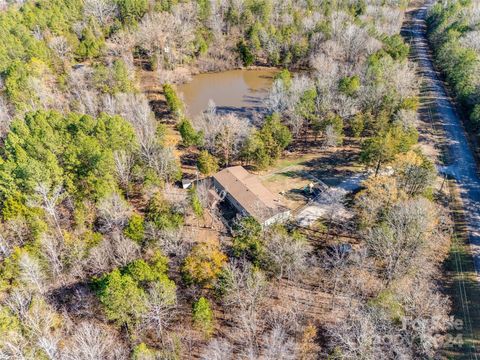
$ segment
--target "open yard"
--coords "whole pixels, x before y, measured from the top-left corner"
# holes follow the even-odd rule
[[[274,193],[282,194],[286,205],[293,210],[305,204],[308,200],[304,188],[313,183],[321,181],[329,186],[336,186],[353,177],[361,173],[366,169],[358,164],[358,159],[359,147],[357,143],[351,145],[352,141],[346,140],[344,146],[330,149],[323,149],[317,146],[309,148],[308,154],[301,154],[293,153],[286,155],[283,159],[278,161],[275,167],[266,172],[259,175],[264,185]]]

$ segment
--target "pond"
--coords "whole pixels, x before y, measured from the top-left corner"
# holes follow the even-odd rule
[[[215,73],[208,73],[195,75],[190,82],[178,86],[178,90],[182,97],[187,107],[188,114],[192,117],[196,117],[202,114],[207,108],[210,99],[213,100],[219,113],[234,112],[245,117],[252,117],[254,113],[261,112],[264,108],[263,102],[269,91],[276,73],[278,73],[278,69],[272,68],[263,68],[261,69],[245,69],[233,70]]]

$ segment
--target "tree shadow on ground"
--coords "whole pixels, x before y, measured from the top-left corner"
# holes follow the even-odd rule
[[[346,178],[353,176],[356,172],[350,168],[356,167],[358,163],[358,155],[347,149],[340,149],[336,151],[329,151],[323,156],[298,163],[298,165],[304,168],[297,170],[288,170],[279,174],[286,177],[312,181],[319,179],[329,184],[334,184]]]
[[[47,301],[59,312],[64,312],[73,317],[78,318],[88,318],[92,319],[95,318],[99,319],[101,312],[93,310],[98,307],[99,302],[93,290],[87,282],[79,282],[71,284],[65,285],[54,289],[49,292],[46,297]]]

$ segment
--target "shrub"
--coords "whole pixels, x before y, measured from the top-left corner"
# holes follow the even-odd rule
[[[13,314],[11,312],[7,307],[1,306],[0,309],[0,336],[4,337],[8,336],[13,333],[21,331],[20,322],[18,318]]]
[[[157,359],[157,351],[149,347],[144,343],[140,343],[139,345],[135,346],[132,352],[132,357],[131,355],[132,360],[153,360]]]
[[[288,69],[284,69],[275,75],[274,79],[277,80],[281,80],[286,89],[290,88],[290,87],[292,83],[292,76],[289,70]]]
[[[400,105],[400,109],[410,110],[417,111],[419,107],[420,103],[420,101],[418,97],[416,96],[412,96],[414,97],[408,97],[403,100]]]

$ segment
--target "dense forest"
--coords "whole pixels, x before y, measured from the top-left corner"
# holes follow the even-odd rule
[[[470,122],[472,130],[477,134],[480,129],[480,47],[479,37],[480,7],[478,2],[467,0],[463,1],[441,1],[431,8],[429,15],[429,26],[430,38],[435,50],[436,66],[445,73],[446,78],[459,102],[463,107]]]
[[[449,302],[436,280],[450,243],[451,223],[441,195],[435,190],[436,172],[432,161],[418,147],[417,115],[419,85],[406,43],[399,34],[407,4],[400,0],[279,1],[273,0],[29,0],[6,4],[0,15],[1,133],[0,166],[0,358],[11,359],[365,359],[432,358],[443,346],[449,322]],[[232,231],[220,230],[215,241],[201,241],[199,223],[218,214],[210,206],[208,192],[201,184],[186,190],[177,185],[186,169],[178,153],[191,155],[202,178],[230,165],[242,164],[256,172],[267,170],[283,157],[286,149],[292,152],[322,144],[316,151],[342,147],[347,142],[358,149],[358,162],[370,170],[361,190],[345,200],[333,199],[335,210],[313,230],[330,233],[337,212],[347,206],[354,214],[347,224],[356,241],[351,252],[332,234],[318,246],[314,234],[287,223],[264,228],[251,217],[236,218]],[[266,113],[254,122],[236,115],[217,112],[213,102],[199,118],[191,118],[175,86],[193,74],[252,66],[273,66],[279,69],[265,103]],[[448,49],[476,54],[464,20],[450,26],[450,15],[443,17],[438,28],[453,27],[445,41],[437,29],[442,56],[457,56]],[[161,87],[164,100],[157,109],[142,90],[141,71],[149,73]],[[473,107],[474,91],[452,72],[461,97]],[[458,4],[449,13],[462,14]],[[441,8],[435,8],[432,17],[440,17]]]

